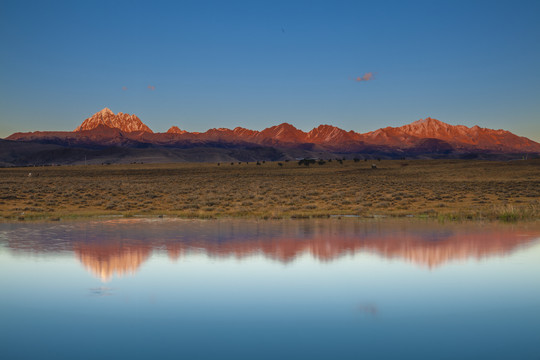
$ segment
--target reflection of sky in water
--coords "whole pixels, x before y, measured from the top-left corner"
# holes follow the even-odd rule
[[[393,222],[377,223],[332,220],[311,222],[247,222],[245,236],[235,237],[229,233],[241,231],[243,222],[233,221],[233,225],[220,222],[121,223],[111,226],[100,223],[65,223],[60,231],[51,224],[0,225],[0,305],[2,309],[0,327],[3,352],[7,357],[94,358],[126,357],[131,358],[165,357],[172,358],[419,358],[534,358],[540,354],[540,246],[537,241],[540,228],[536,225],[498,226]],[[113,274],[104,278],[92,268],[106,262]]]

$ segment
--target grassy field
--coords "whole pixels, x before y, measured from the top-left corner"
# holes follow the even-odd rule
[[[540,218],[540,160],[497,162],[466,160],[403,160],[374,162],[378,169],[372,169],[372,162],[346,160],[341,164],[335,160],[324,164],[299,165],[295,162],[278,162],[230,164],[201,163],[42,167],[0,169],[0,216],[5,220],[53,219],[105,215],[135,216],[140,215],[159,215],[203,218],[236,217],[279,218],[323,217],[335,215],[355,215],[363,217],[384,216],[414,216],[447,219],[495,219],[510,221]]]

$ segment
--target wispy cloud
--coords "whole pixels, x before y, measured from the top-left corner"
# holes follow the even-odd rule
[[[148,89],[152,91],[154,91],[155,90],[155,86],[151,85],[148,85]]]
[[[368,72],[361,76],[358,77],[354,80],[358,82],[365,81],[369,81],[374,79],[374,74],[372,72]]]

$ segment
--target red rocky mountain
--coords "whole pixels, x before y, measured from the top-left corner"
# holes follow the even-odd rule
[[[176,126],[172,126],[167,132],[167,133],[172,134],[184,134],[188,132],[186,130],[182,130]]]
[[[429,117],[425,119],[416,121],[410,124],[399,127],[388,127],[364,134],[363,139],[366,143],[375,144],[385,144],[389,146],[399,146],[405,148],[418,144],[420,139],[436,139],[441,140],[450,144],[456,149],[478,149],[505,152],[538,152],[540,149],[540,144],[533,141],[527,138],[518,136],[508,131],[483,128],[477,126],[469,127],[461,125],[454,126]]]
[[[234,129],[221,128],[211,129],[205,132],[188,132],[173,125],[166,133],[155,133],[136,116],[122,113],[114,114],[110,109],[105,108],[84,121],[74,132],[44,132],[16,133],[8,137],[7,140],[46,142],[72,146],[81,144],[86,145],[117,146],[146,146],[191,147],[218,143],[239,146],[250,144],[287,149],[305,149],[338,153],[368,153],[382,152],[396,156],[401,153],[420,154],[462,152],[521,153],[540,153],[540,144],[525,137],[521,137],[504,130],[494,130],[475,126],[451,125],[429,117],[400,127],[387,127],[363,134],[345,130],[329,125],[321,125],[306,133],[287,122],[258,131],[238,127]]]
[[[133,132],[140,131],[152,133],[152,130],[147,126],[135,115],[125,114],[121,112],[114,114],[109,108],[105,108],[83,121],[83,123],[74,130],[76,131],[91,130],[98,127],[100,125],[104,125],[111,128],[116,128],[125,132]]]

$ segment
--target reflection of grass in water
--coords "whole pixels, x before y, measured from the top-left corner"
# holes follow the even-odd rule
[[[128,217],[161,215],[188,218],[219,218],[223,217],[286,218],[326,217],[336,215],[354,215],[362,217],[385,216],[414,216],[446,220],[486,219],[513,221],[540,218],[538,203],[540,196],[540,161],[491,162],[447,160],[425,161],[407,161],[408,166],[402,166],[403,161],[381,161],[375,171],[370,168],[370,163],[350,161],[341,164],[335,161],[315,166],[300,166],[295,162],[282,162],[282,166],[270,162],[257,166],[253,163],[227,167],[210,164],[128,165],[55,167],[33,168],[32,172],[41,175],[28,178],[28,169],[0,169],[0,216],[10,219],[42,219],[92,217],[103,215]]]

